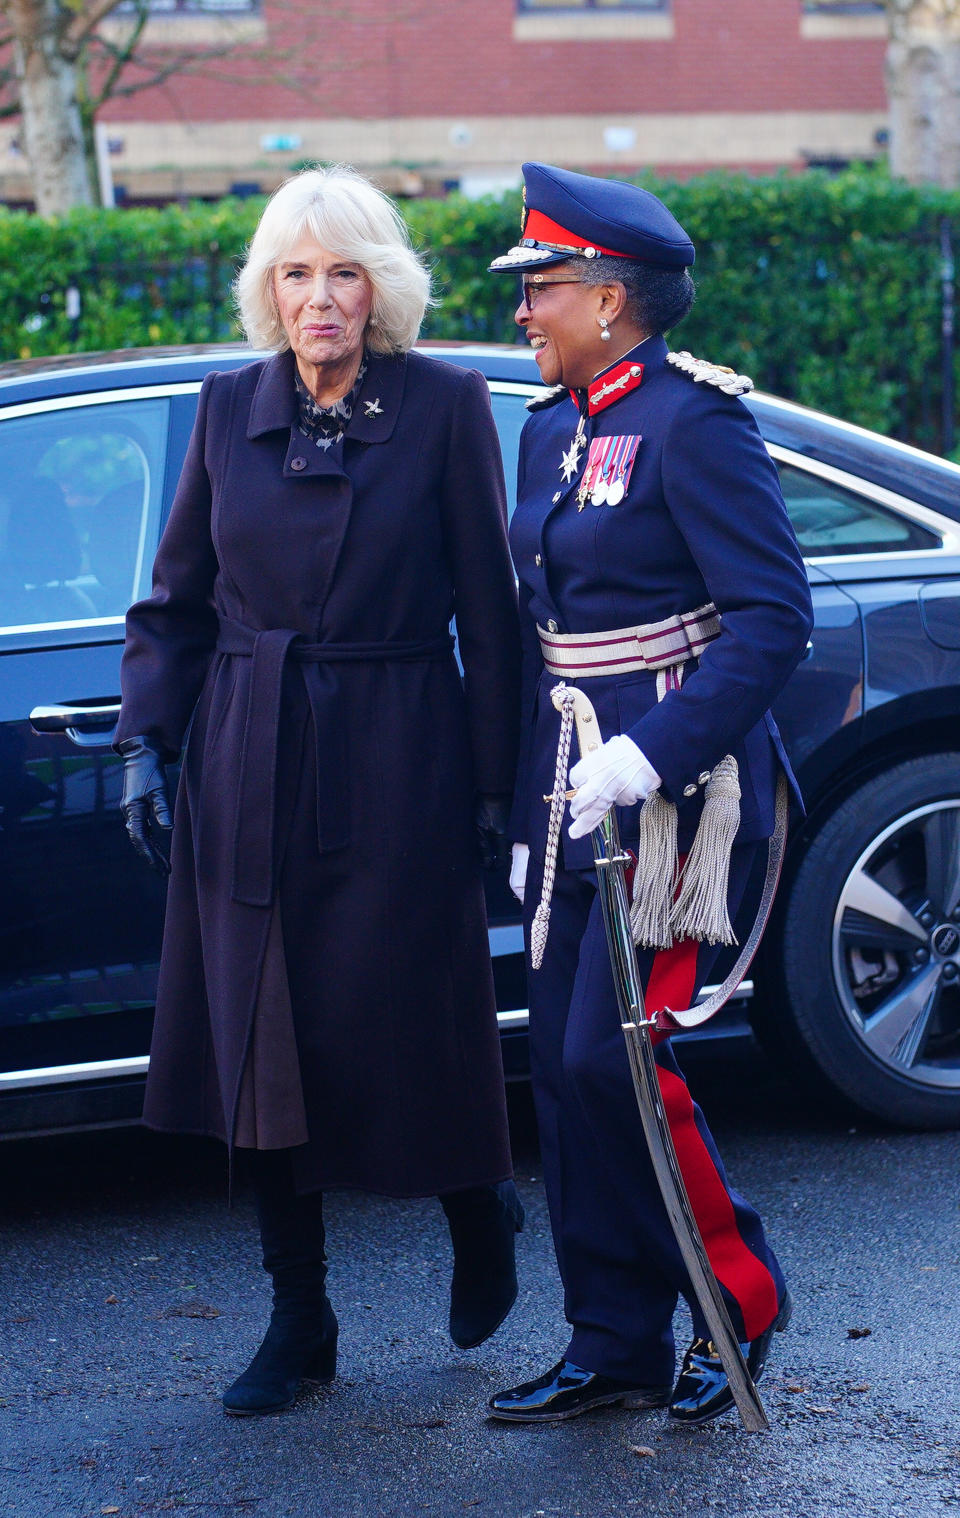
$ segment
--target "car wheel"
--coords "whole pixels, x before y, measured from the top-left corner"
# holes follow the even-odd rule
[[[787,1016],[786,1043],[799,1042],[822,1079],[856,1107],[899,1125],[929,1128],[960,1127],[960,753],[945,753],[905,762],[869,781],[841,802],[811,840],[778,908],[773,944],[767,944],[766,962],[780,994],[767,1003],[766,1017]]]

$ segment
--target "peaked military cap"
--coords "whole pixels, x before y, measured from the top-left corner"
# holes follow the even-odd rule
[[[695,248],[682,227],[656,196],[639,187],[616,180],[595,178],[537,162],[523,163],[524,203],[520,243],[489,264],[492,272],[517,272],[543,268],[574,258],[591,258],[604,254],[633,259],[662,268],[681,269],[694,263]]]

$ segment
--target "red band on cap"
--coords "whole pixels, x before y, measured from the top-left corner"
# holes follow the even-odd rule
[[[564,228],[537,210],[530,209],[527,214],[523,230],[523,237],[547,244],[558,244],[583,249],[594,246],[598,252],[618,257],[628,257],[632,256],[587,240]]]

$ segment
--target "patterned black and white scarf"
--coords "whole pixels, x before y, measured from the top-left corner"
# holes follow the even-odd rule
[[[364,358],[353,386],[348,394],[334,402],[330,407],[320,406],[308,389],[299,373],[295,371],[295,380],[299,406],[298,429],[301,434],[310,439],[320,448],[326,451],[343,437],[346,427],[352,416],[366,371],[366,359]]]

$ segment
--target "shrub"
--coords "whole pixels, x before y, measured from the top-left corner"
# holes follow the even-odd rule
[[[960,194],[902,185],[875,168],[831,176],[821,172],[756,177],[715,173],[680,184],[643,180],[667,202],[697,244],[698,301],[672,343],[751,374],[758,386],[931,448],[942,446],[943,364],[943,232],[960,234]],[[230,297],[230,283],[263,204],[258,199],[159,209],[81,210],[51,221],[0,207],[0,356],[13,358],[70,351],[224,340],[239,334]],[[473,201],[454,194],[444,200],[410,201],[403,206],[414,241],[429,257],[443,303],[428,319],[425,337],[513,342],[517,281],[485,273],[487,262],[519,236],[519,196]],[[67,290],[80,291],[80,318],[68,316]]]

